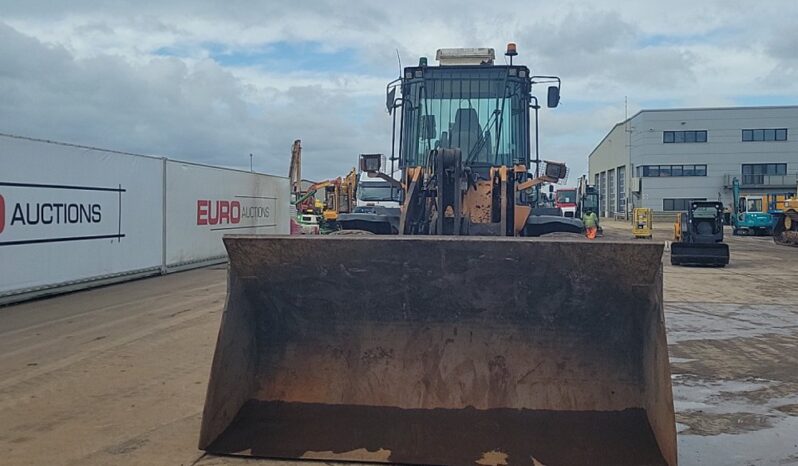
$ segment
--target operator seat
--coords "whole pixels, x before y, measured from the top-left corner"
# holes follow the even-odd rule
[[[451,128],[449,135],[449,147],[454,148],[460,148],[465,158],[468,154],[479,139],[481,129],[478,115],[476,110],[472,108],[461,108],[456,111],[454,123]]]

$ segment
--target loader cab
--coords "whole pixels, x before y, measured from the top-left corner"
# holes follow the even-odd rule
[[[532,97],[530,71],[526,66],[493,65],[493,49],[452,49],[453,58],[445,56],[446,48],[438,51],[440,66],[427,66],[424,57],[418,66],[405,68],[402,76],[395,85],[401,89],[401,112],[399,134],[399,165],[402,170],[427,165],[430,152],[438,148],[460,148],[465,165],[480,178],[487,178],[491,167],[522,165],[530,167],[530,131],[529,110]],[[558,87],[548,101],[554,107],[559,101]],[[389,111],[393,94],[389,84]],[[479,51],[487,51],[484,56],[479,57]]]
[[[591,186],[581,197],[578,202],[576,216],[581,219],[583,215],[590,211],[594,212],[599,217],[599,195]]]
[[[719,202],[703,201],[696,201],[691,203],[688,218],[689,228],[691,229],[690,236],[693,242],[700,243],[713,243],[722,241],[723,235],[723,215],[724,211],[723,204]]]

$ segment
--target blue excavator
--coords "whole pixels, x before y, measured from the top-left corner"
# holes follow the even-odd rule
[[[773,216],[765,210],[767,209],[762,195],[747,195],[741,194],[739,180],[735,177],[732,184],[734,211],[731,217],[731,222],[734,235],[763,235],[768,236],[772,234],[773,223]]]

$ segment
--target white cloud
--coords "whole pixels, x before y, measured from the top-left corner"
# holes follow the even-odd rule
[[[624,114],[623,99],[628,95],[631,114],[648,101],[660,105],[689,106],[734,104],[740,95],[750,99],[798,94],[798,64],[794,52],[798,37],[793,23],[798,7],[793,0],[760,1],[752,13],[749,2],[674,0],[669,2],[605,0],[590,2],[507,2],[493,9],[481,3],[412,1],[401,3],[320,1],[267,2],[155,1],[121,2],[28,0],[24,2],[0,0],[0,64],[0,127],[2,131],[235,166],[247,166],[250,151],[261,169],[278,174],[286,172],[291,140],[303,138],[308,166],[302,171],[314,178],[342,175],[355,163],[358,152],[390,150],[390,120],[384,110],[384,84],[397,73],[396,49],[407,66],[423,55],[433,58],[437,47],[493,45],[499,53],[506,40],[516,40],[521,54],[515,62],[529,64],[536,73],[563,76],[563,108],[542,113],[541,149],[552,158],[567,160],[576,171],[584,169],[588,152]],[[267,50],[277,43],[314,43],[318,53],[346,51],[353,63],[308,68],[298,59],[295,68],[253,62],[228,67],[214,61],[211,46],[238,53]],[[179,57],[158,56],[163,49],[180,50]]]

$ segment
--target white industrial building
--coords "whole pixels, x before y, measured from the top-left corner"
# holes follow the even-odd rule
[[[589,155],[589,179],[599,190],[601,217],[625,216],[635,207],[648,207],[660,212],[685,210],[690,200],[720,200],[727,207],[732,205],[732,182],[735,177],[739,179],[743,194],[770,194],[795,193],[798,175],[798,106],[709,108],[644,110],[615,126]]]

